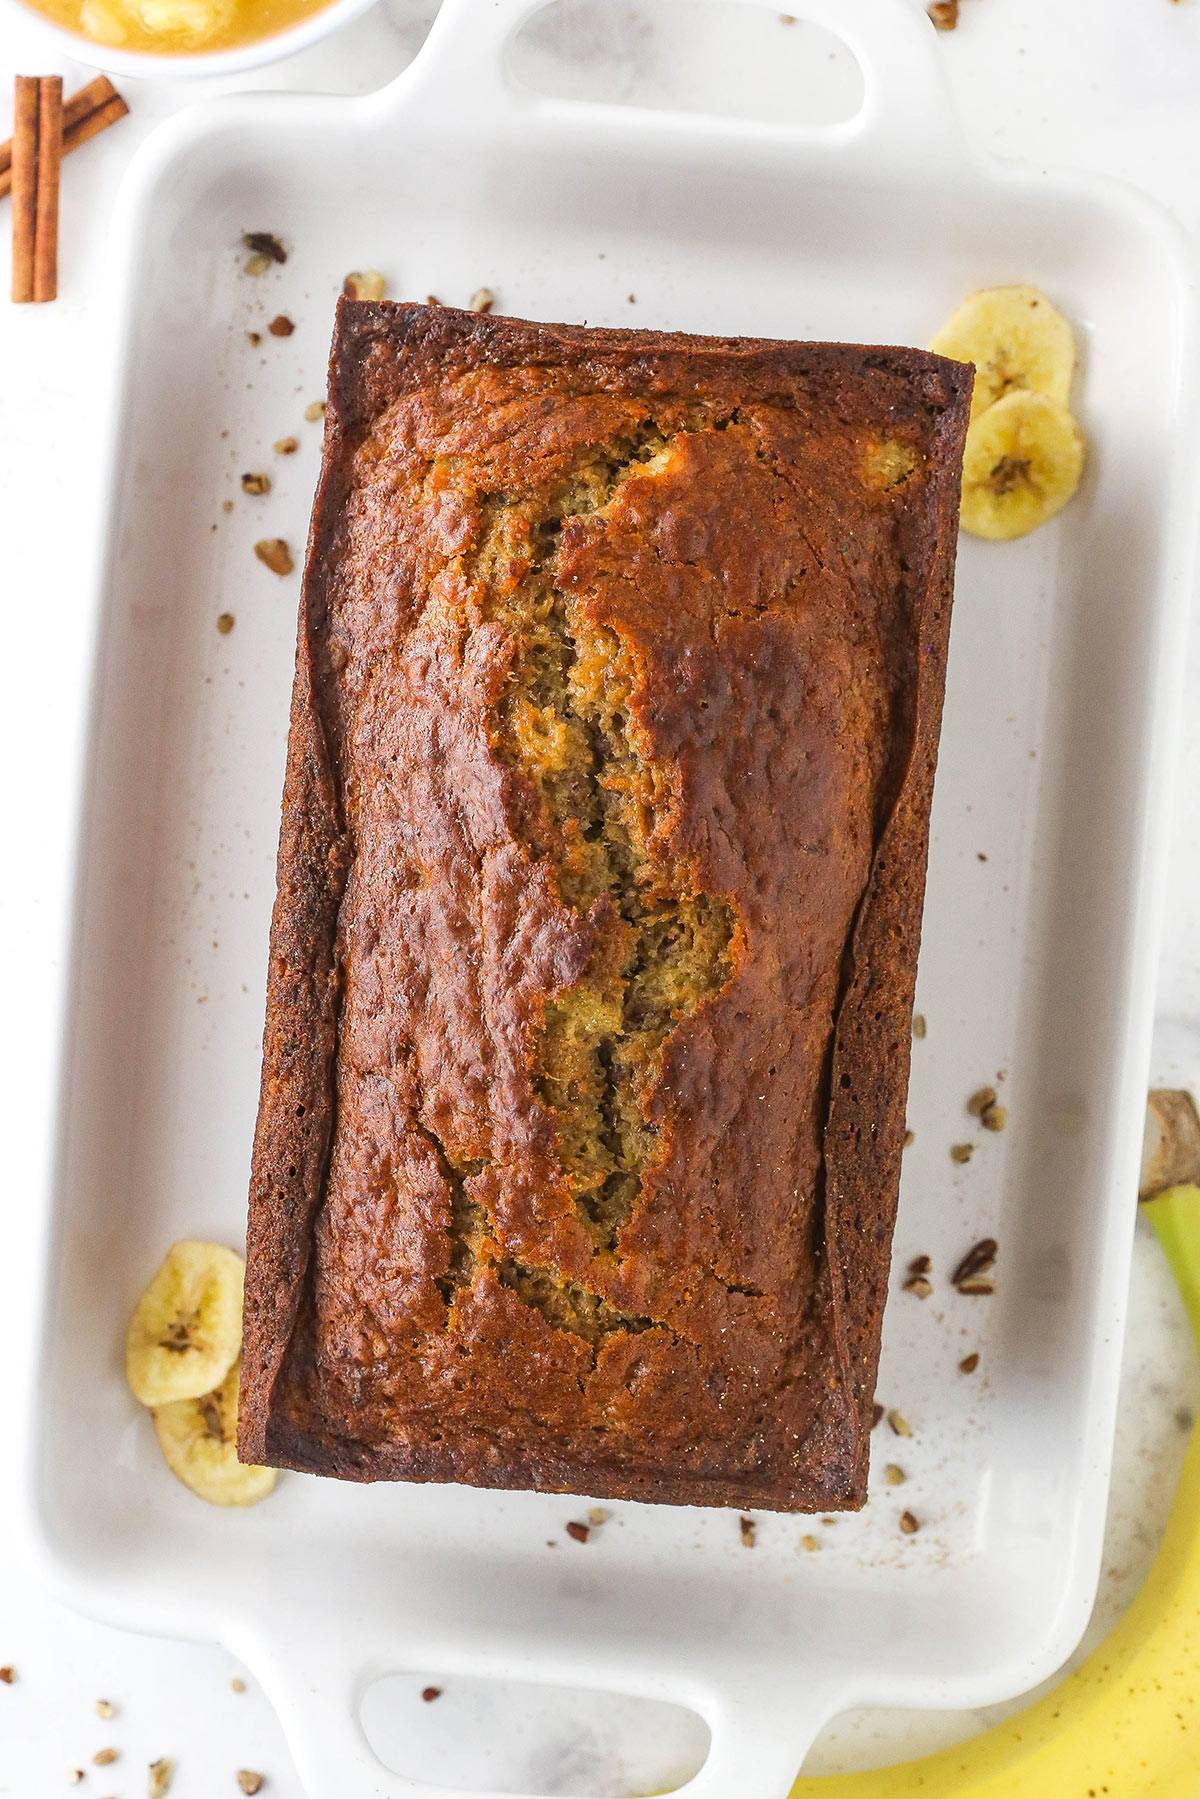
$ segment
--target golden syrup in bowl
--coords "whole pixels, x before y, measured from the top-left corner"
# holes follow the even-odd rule
[[[157,55],[205,54],[243,47],[274,36],[324,11],[330,0],[24,0],[27,5],[61,28],[106,49]]]

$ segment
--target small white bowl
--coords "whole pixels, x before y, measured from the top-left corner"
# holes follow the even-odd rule
[[[62,55],[114,76],[171,81],[235,75],[305,50],[375,5],[378,0],[328,0],[312,15],[280,31],[242,45],[208,52],[162,54],[102,44],[59,24],[23,0],[0,0],[0,15],[10,14],[34,20],[58,46]]]

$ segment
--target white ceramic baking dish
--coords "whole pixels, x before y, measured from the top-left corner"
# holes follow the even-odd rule
[[[447,0],[425,51],[391,89],[363,100],[246,95],[177,116],[138,155],[113,224],[119,322],[110,527],[100,578],[94,729],[83,803],[73,993],[65,1022],[60,1163],[47,1214],[42,1374],[27,1451],[35,1537],[59,1591],[78,1607],[135,1628],[223,1640],[256,1670],[277,1705],[313,1799],[435,1793],[382,1769],[357,1721],[363,1693],[384,1672],[502,1676],[672,1698],[704,1715],[713,1745],[689,1799],[781,1799],[821,1721],[846,1704],[974,1706],[1019,1693],[1059,1665],[1082,1632],[1097,1579],[1149,1045],[1170,743],[1198,510],[1190,265],[1169,223],[1132,191],[980,159],[947,106],[933,31],[910,0],[800,0],[799,11],[849,43],[864,71],[864,110],[842,126],[767,126],[546,100],[514,85],[502,55],[532,0]],[[1083,492],[1058,522],[1019,544],[962,543],[918,999],[929,1028],[915,1055],[895,1265],[932,1256],[936,1296],[890,1300],[879,1394],[912,1422],[911,1440],[879,1427],[870,1506],[835,1522],[764,1516],[749,1550],[732,1513],[622,1505],[584,1547],[563,1538],[578,1501],[454,1488],[349,1486],[292,1476],[250,1514],[211,1511],[174,1483],[122,1381],[121,1348],[128,1307],[174,1236],[241,1237],[257,1082],[266,947],[297,591],[253,559],[257,537],[303,538],[319,447],[302,408],[321,391],[334,294],[345,271],[374,263],[398,293],[461,303],[484,282],[514,315],[778,336],[920,343],[974,286],[1036,280],[1077,322],[1082,350],[1076,405],[1092,447]],[[986,1081],[1002,1087],[1011,1127],[957,1166],[948,1146],[973,1134],[965,1097]],[[991,1301],[951,1293],[948,1268],[982,1234],[1000,1240],[999,1291]],[[257,282],[243,271],[242,230],[277,231],[291,258]],[[267,467],[271,495],[246,499],[239,473]],[[296,321],[291,337],[248,340],[277,312]],[[910,1475],[901,1490],[882,1483],[889,1459]],[[291,432],[304,442],[288,459],[268,447]]]

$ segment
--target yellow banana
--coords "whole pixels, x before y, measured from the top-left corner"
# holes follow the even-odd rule
[[[241,1463],[237,1458],[236,1439],[240,1362],[234,1364],[216,1389],[200,1397],[173,1402],[152,1409],[154,1427],[165,1462],[181,1482],[201,1498],[217,1506],[248,1506],[258,1502],[273,1490],[278,1476],[273,1468]]]
[[[1190,1443],[1170,1521],[1150,1575],[1128,1612],[1094,1653],[1048,1695],[998,1727],[935,1755],[865,1774],[797,1779],[789,1799],[1085,1799],[1106,1794],[1111,1799],[1198,1799],[1200,1785],[1200,1425]],[[1146,1203],[1145,1209],[1163,1245],[1200,1344],[1200,1186],[1188,1184],[1171,1187]]]
[[[241,1256],[223,1245],[188,1238],[172,1245],[148,1287],[140,1297],[129,1324],[126,1342],[126,1377],[138,1402],[150,1406],[197,1398],[217,1388],[241,1351],[244,1264]]]
[[[1072,416],[1063,404],[1044,393],[1015,390],[975,418],[968,429],[964,453],[960,521],[964,530],[988,540],[1003,541],[1024,536],[1057,514],[1074,495],[1082,478],[1085,443]]]
[[[1066,407],[1069,399],[1076,354],[1072,326],[1039,289],[1026,284],[985,289],[972,294],[937,333],[930,346],[935,353],[975,365],[977,371],[971,411],[971,420],[1013,391],[1044,392]]]

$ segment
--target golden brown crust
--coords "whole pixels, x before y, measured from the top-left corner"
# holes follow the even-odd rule
[[[246,1459],[354,1478],[434,1479],[687,1502],[813,1510],[860,1505],[904,1124],[909,1034],[971,371],[919,352],[549,327],[422,307],[342,302],[333,350],[326,443],[302,603],[270,965],[262,1093],[252,1173],[240,1451]]]

